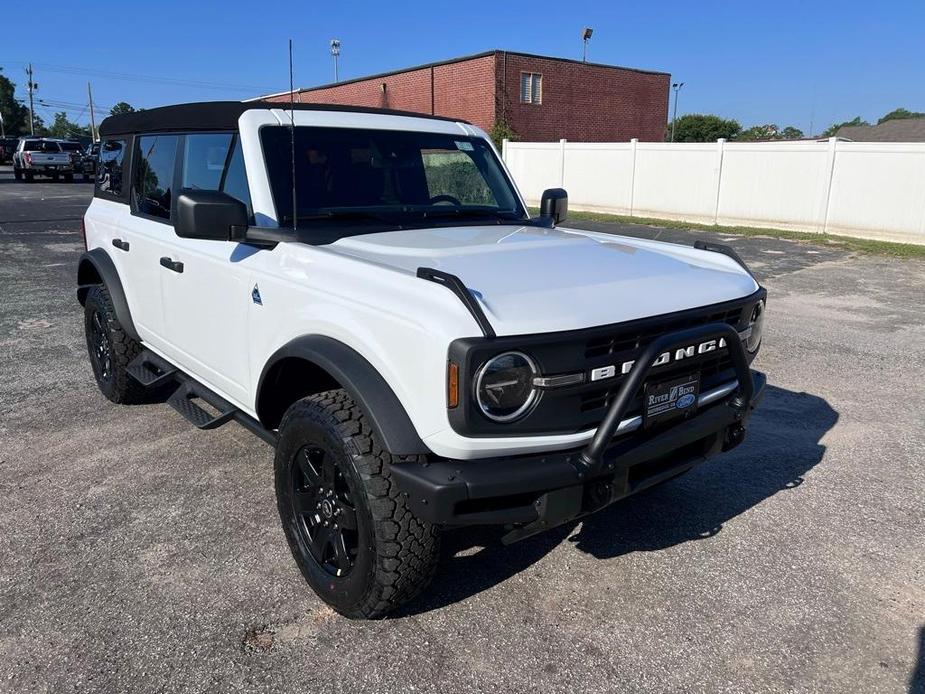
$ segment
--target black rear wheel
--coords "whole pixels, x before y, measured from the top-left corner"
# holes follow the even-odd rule
[[[419,594],[432,579],[439,553],[438,528],[413,516],[391,479],[390,466],[407,459],[389,454],[374,438],[359,406],[341,389],[304,398],[289,408],[280,426],[275,465],[278,509],[289,546],[305,579],[326,603],[350,618],[378,618]]]

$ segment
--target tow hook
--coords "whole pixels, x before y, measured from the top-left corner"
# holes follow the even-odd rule
[[[744,441],[746,432],[745,427],[738,423],[732,425],[727,429],[722,449],[724,453],[734,448]]]

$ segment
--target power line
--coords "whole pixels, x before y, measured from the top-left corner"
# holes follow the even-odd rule
[[[194,80],[127,73],[106,71],[89,68],[41,63],[33,63],[33,67],[45,71],[71,75],[90,76],[105,79],[121,80],[125,81],[187,87],[205,89],[213,89],[227,91],[258,92],[267,91],[268,87],[262,86],[237,84],[209,81]],[[19,65],[26,65],[28,64],[18,61],[5,61]]]

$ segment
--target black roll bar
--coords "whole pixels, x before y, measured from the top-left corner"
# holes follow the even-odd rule
[[[737,394],[732,402],[733,406],[745,411],[754,394],[754,387],[745,351],[738,333],[734,327],[725,323],[712,323],[663,335],[652,341],[638,358],[619,390],[592,440],[579,456],[578,464],[586,474],[592,474],[600,467],[604,454],[625,414],[648,375],[657,357],[664,352],[702,342],[711,338],[725,338],[738,380]]]

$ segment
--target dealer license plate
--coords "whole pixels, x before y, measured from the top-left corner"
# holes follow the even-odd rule
[[[681,417],[697,410],[697,400],[700,389],[700,376],[699,372],[667,381],[646,384],[644,392],[643,423],[646,427],[668,421],[674,418]]]

